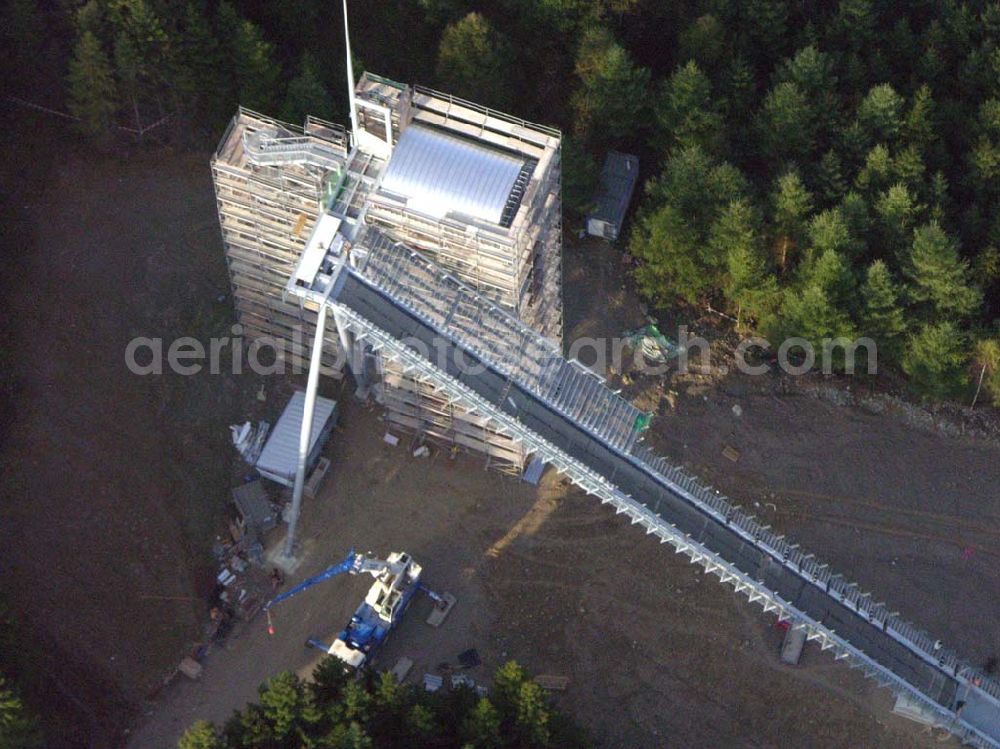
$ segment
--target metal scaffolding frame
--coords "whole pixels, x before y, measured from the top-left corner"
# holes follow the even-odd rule
[[[394,300],[430,325],[454,338],[460,344],[530,390],[568,418],[578,420],[589,430],[617,449],[628,450],[635,437],[634,424],[642,412],[624,399],[614,395],[586,368],[564,359],[558,346],[477,293],[450,274],[445,274],[425,256],[393,240],[376,228],[369,228],[354,247],[358,273],[390,294]]]

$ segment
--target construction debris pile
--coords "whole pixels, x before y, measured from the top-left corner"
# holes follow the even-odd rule
[[[264,446],[270,428],[268,422],[260,421],[255,427],[248,421],[241,425],[234,425],[230,427],[233,444],[248,465],[254,466]]]

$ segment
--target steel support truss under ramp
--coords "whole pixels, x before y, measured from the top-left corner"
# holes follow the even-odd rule
[[[481,416],[588,492],[720,579],[777,617],[805,628],[807,638],[890,689],[914,699],[943,726],[971,746],[1000,747],[1000,684],[859,589],[689,475],[637,443],[635,408],[560,356],[556,349],[425,258],[371,229],[359,237],[350,254],[329,259],[327,277],[313,290],[289,286],[289,292],[331,307],[338,327],[449,397],[455,404]]]

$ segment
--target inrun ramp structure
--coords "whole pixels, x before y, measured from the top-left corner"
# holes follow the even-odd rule
[[[330,251],[310,285],[289,282],[288,291],[309,303],[328,305],[340,330],[348,331],[361,343],[521,444],[530,455],[554,466],[584,490],[691,559],[782,620],[802,626],[811,640],[885,686],[918,701],[940,724],[972,746],[1000,748],[1000,684],[832,570],[686,473],[643,447],[637,438],[645,416],[580,365],[563,359],[560,349],[420,254],[368,226],[352,243]]]

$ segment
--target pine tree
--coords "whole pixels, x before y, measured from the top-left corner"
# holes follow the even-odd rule
[[[723,258],[725,272],[723,290],[736,309],[737,329],[741,328],[743,320],[748,318],[760,322],[770,311],[777,297],[777,282],[760,250],[756,226],[757,220],[749,203],[745,201],[734,201],[724,209],[711,229],[710,243],[714,254]]]
[[[678,208],[690,226],[701,236],[705,236],[719,210],[733,201],[746,197],[750,190],[748,181],[738,169],[727,162],[716,163],[697,145],[674,152],[668,159],[661,175],[647,186],[649,201],[655,204],[668,202]]]
[[[671,204],[665,204],[653,212],[641,218],[633,231],[630,242],[630,253],[642,261],[636,272],[636,279],[644,294],[660,304],[669,304],[679,297],[695,305],[710,286],[711,279],[707,277],[699,258],[700,244],[698,235],[685,220],[681,211]]]
[[[402,687],[391,672],[382,672],[375,678],[375,686],[373,690],[373,706],[379,710],[391,712],[398,706],[402,693]]]
[[[979,371],[977,375],[974,371],[977,383],[981,382],[990,396],[994,405],[1000,406],[1000,339],[994,338],[985,338],[976,342],[974,360],[975,366]]]
[[[373,741],[365,732],[363,727],[357,721],[351,721],[339,741],[332,745],[342,749],[371,749],[374,745]],[[415,706],[415,709],[421,706]]]
[[[814,137],[819,140],[824,139],[837,122],[839,102],[836,91],[837,77],[834,72],[833,59],[813,45],[809,45],[784,62],[775,73],[775,81],[780,82],[791,82],[804,94],[809,112],[809,118],[814,130]]]
[[[0,78],[6,88],[27,89],[39,82],[39,67],[45,64],[46,44],[46,18],[37,0],[8,0],[0,13],[0,39],[7,54]]]
[[[345,716],[347,720],[366,723],[369,716],[371,705],[371,698],[363,686],[356,681],[349,681],[344,688],[342,700]]]
[[[893,165],[889,150],[884,145],[880,144],[872,148],[866,155],[864,166],[859,172],[854,185],[870,198],[890,186],[893,175]]]
[[[872,220],[867,202],[861,195],[854,191],[849,191],[840,204],[839,209],[847,225],[851,236],[856,243],[857,249],[854,256],[861,254],[865,247],[865,238],[869,235],[872,224]]]
[[[713,14],[705,14],[695,19],[681,34],[679,40],[681,51],[680,59],[695,61],[700,68],[712,74],[716,71],[726,52],[726,29]]]
[[[906,185],[916,197],[924,194],[926,184],[925,167],[923,160],[915,146],[910,145],[898,151],[892,160],[891,172],[894,179]]]
[[[224,749],[225,744],[213,725],[209,722],[200,719],[187,729],[178,742],[178,749]]]
[[[807,220],[813,206],[812,196],[804,186],[797,172],[789,171],[778,178],[771,200],[773,208],[773,223],[776,236],[776,249],[779,268],[784,270],[795,248],[801,244]]]
[[[278,741],[284,741],[292,736],[300,720],[305,701],[304,686],[295,674],[286,672],[271,678],[260,690],[260,705],[264,719],[270,725],[274,738]]]
[[[820,212],[809,221],[806,232],[808,239],[807,249],[802,260],[802,265],[809,266],[824,253],[829,250],[849,256],[856,254],[859,249],[857,243],[851,235],[850,229],[841,209],[835,208]]]
[[[948,319],[968,317],[978,310],[982,300],[981,292],[970,283],[968,263],[959,256],[957,243],[946,234],[937,222],[931,222],[915,230],[908,260],[903,270],[911,283],[910,296],[913,300],[930,306],[933,315],[943,315]]]
[[[928,400],[939,400],[955,396],[967,385],[967,374],[965,366],[967,361],[965,337],[951,321],[925,323],[909,337],[901,361],[901,367],[909,379],[910,386],[918,395]]]
[[[231,84],[231,78],[226,69],[226,58],[199,3],[188,1],[181,24],[180,30],[173,45],[171,81],[178,109],[189,116],[194,122],[211,126],[220,124],[231,115],[236,103],[235,91]]]
[[[894,360],[898,357],[902,338],[906,330],[906,325],[899,292],[884,261],[877,260],[868,267],[861,291],[863,306],[861,325],[863,335],[873,339],[882,355]]]
[[[755,78],[753,69],[746,59],[739,55],[735,55],[731,61],[726,72],[723,86],[725,119],[726,124],[737,134],[749,128],[755,93]],[[743,139],[733,136],[734,142],[743,142]]]
[[[632,134],[646,104],[650,75],[647,69],[637,66],[623,47],[615,41],[607,30],[599,27],[586,32],[580,43],[576,60],[576,73],[581,83],[571,96],[571,102],[575,115],[575,132],[582,142],[595,145],[619,143]]]
[[[971,181],[978,194],[985,198],[998,194],[1000,190],[997,186],[1000,181],[1000,146],[984,135],[980,137],[978,141],[968,155],[968,160],[971,173]]]
[[[889,35],[888,42],[886,49],[893,72],[888,79],[897,80],[902,80],[908,77],[915,66],[916,61],[919,55],[919,47],[908,18],[904,17],[897,19]]]
[[[757,126],[763,150],[762,156],[775,163],[805,162],[815,146],[816,136],[814,113],[806,94],[793,82],[787,81],[774,86],[768,93],[758,116]]]
[[[857,300],[855,278],[844,256],[839,252],[832,250],[828,250],[823,252],[807,270],[805,277],[805,282],[820,287],[829,297],[833,303],[843,310],[851,310]]]
[[[563,201],[565,208],[583,214],[590,206],[598,179],[599,171],[597,162],[590,153],[581,148],[576,136],[564,135],[561,148],[562,184]]]
[[[904,184],[897,183],[881,194],[875,205],[875,211],[879,218],[880,236],[888,257],[902,256],[909,243],[919,208],[910,192]]]
[[[455,94],[500,109],[508,108],[513,97],[510,72],[513,68],[513,51],[507,39],[497,31],[483,15],[473,11],[460,20],[447,26],[442,35],[438,51],[437,68],[437,78],[444,89]]]
[[[69,66],[69,100],[68,105],[71,112],[80,119],[80,126],[88,135],[99,135],[107,132],[118,108],[116,87],[110,61],[93,33],[86,31],[81,36]]]
[[[812,44],[798,51],[793,57],[784,61],[776,72],[776,81],[793,81],[808,97],[817,102],[835,89],[837,82],[832,58]]]
[[[14,687],[10,685],[4,676],[0,674],[0,746],[16,749],[34,749],[43,745],[42,737],[37,720],[27,709]]]
[[[797,286],[787,290],[782,304],[782,319],[783,333],[787,336],[799,336],[809,340],[819,352],[823,339],[854,339],[856,331],[851,321],[849,311],[852,295],[853,279],[845,262],[839,253],[831,250],[823,253],[806,273],[802,282]]]
[[[789,8],[788,4],[779,0],[747,0],[744,13],[745,32],[752,43],[752,61],[758,69],[769,69],[775,60],[781,59],[786,53],[787,45],[787,28]]]
[[[502,744],[500,714],[487,697],[483,697],[478,700],[474,709],[468,716],[463,726],[463,735],[466,741],[479,749],[498,749]]]
[[[140,131],[149,119],[141,114],[150,106],[157,106],[159,113],[163,111],[161,97],[166,85],[168,72],[171,68],[169,57],[169,41],[161,20],[152,7],[143,0],[120,0],[112,6],[111,21],[114,34],[114,60],[116,73],[130,102],[136,129]]]
[[[280,67],[274,59],[274,47],[265,40],[259,28],[249,20],[241,20],[232,43],[235,65],[237,90],[240,104],[258,111],[270,110],[277,93],[277,85],[280,78]]]
[[[75,26],[79,34],[89,31],[101,40],[108,33],[107,20],[102,3],[97,0],[88,0],[76,9],[74,17]]]
[[[344,666],[343,662],[336,658],[330,657],[322,660],[313,671],[312,680],[309,685],[309,689],[314,702],[323,708],[327,708],[340,702],[345,688],[349,681],[350,677]]]
[[[458,20],[466,12],[466,4],[461,0],[418,0],[420,6],[428,23],[436,27],[441,27]]]
[[[321,79],[319,66],[311,53],[307,52],[302,57],[299,74],[289,83],[282,116],[287,121],[297,123],[303,121],[307,115],[328,119],[332,116],[333,110],[332,100]]]
[[[407,734],[419,745],[425,742],[431,737],[435,730],[435,723],[433,713],[425,705],[417,704],[411,707],[406,716]]]
[[[833,149],[829,149],[824,153],[816,173],[815,182],[819,198],[828,205],[836,204],[843,198],[847,190],[847,184],[843,174],[843,167],[841,159]]]
[[[908,143],[916,147],[919,153],[928,154],[932,145],[937,138],[938,127],[936,120],[936,108],[929,85],[923,84],[915,92],[903,126],[903,134]]]
[[[708,153],[716,153],[720,149],[723,125],[714,103],[709,79],[699,68],[695,62],[691,61],[678,69],[666,82],[654,107],[656,118],[660,128],[660,134],[657,145],[666,151],[678,147],[699,146]]]
[[[510,714],[514,711],[520,687],[527,677],[522,667],[515,661],[508,661],[499,667],[495,673],[492,694],[494,703],[502,714]]]
[[[516,732],[521,738],[521,746],[540,747],[549,746],[551,735],[549,728],[550,715],[542,688],[535,681],[525,680],[519,686],[516,701]]]
[[[872,143],[882,142],[893,143],[898,136],[902,126],[902,120],[903,100],[890,84],[880,84],[870,89],[865,98],[858,107],[858,120]]]

